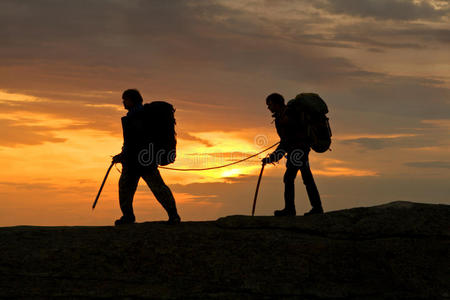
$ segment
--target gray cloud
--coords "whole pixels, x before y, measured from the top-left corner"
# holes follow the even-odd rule
[[[177,132],[177,137],[178,137],[185,140],[195,141],[200,143],[208,147],[212,147],[213,145],[212,143],[207,140],[196,137],[192,135],[187,132],[182,131],[178,131],[180,132]]]
[[[447,45],[450,41],[450,29],[438,28],[430,27],[429,25],[409,23],[400,23],[395,25],[374,21],[359,21],[358,26],[352,25],[345,25],[339,24],[334,26],[332,30],[333,36],[330,40],[341,43],[347,44],[354,47],[374,47],[378,49],[409,49],[422,50],[428,48],[433,48],[439,45]]]
[[[53,89],[75,90],[79,88],[104,89],[113,86],[124,85],[131,80],[136,80],[136,84],[148,84],[149,78],[156,88],[161,83],[170,81],[183,87],[199,85],[198,74],[195,70],[206,70],[218,77],[202,76],[203,85],[211,85],[220,91],[227,92],[218,82],[226,82],[228,78],[222,78],[218,71],[237,74],[252,74],[260,77],[275,76],[298,81],[328,81],[362,71],[347,59],[340,57],[327,57],[303,48],[304,43],[339,43],[318,38],[300,31],[297,44],[279,37],[272,29],[276,24],[270,20],[263,20],[250,14],[207,2],[177,1],[131,1],[127,2],[109,1],[62,2],[45,0],[17,2],[13,1],[2,1],[3,12],[0,16],[0,38],[5,42],[0,51],[3,65],[14,65],[18,70],[11,69],[9,76],[2,76],[6,83],[12,83],[11,76],[21,73],[28,88],[51,90],[47,80],[52,79],[59,83]],[[25,85],[15,84],[20,89],[25,89]],[[24,69],[31,71],[29,78]],[[40,71],[42,78],[36,75]]]
[[[424,25],[416,24],[418,25],[412,25],[407,28],[392,30],[390,36],[394,38],[403,36],[404,37],[412,39],[416,39],[419,38],[426,42],[431,42],[435,41],[446,44],[450,43],[450,29],[436,28],[431,28]],[[387,35],[385,36],[389,36],[389,32],[386,31],[382,33]]]
[[[358,111],[365,114],[370,113],[380,113],[384,115],[395,115],[409,117],[411,121],[416,121],[422,119],[442,119],[448,117],[450,110],[450,89],[443,87],[437,86],[441,81],[414,77],[390,76],[379,75],[371,77],[374,80],[367,80],[367,82],[358,82],[358,85],[344,92],[339,94],[338,99],[332,95],[330,98],[339,103],[339,107]]]
[[[422,161],[418,162],[410,162],[403,164],[409,167],[420,168],[439,168],[450,169],[450,162],[446,161]]]
[[[385,138],[366,138],[348,139],[340,141],[344,144],[349,145],[358,145],[365,149],[370,150],[379,150],[389,148],[415,148],[435,146],[440,146],[444,144],[439,139],[435,137],[417,136],[411,137]]]
[[[20,1],[5,0],[0,3],[0,37],[4,42],[0,50],[0,80],[3,88],[58,100],[65,99],[65,103],[34,104],[20,109],[46,111],[68,117],[88,121],[89,126],[120,133],[117,120],[121,113],[73,105],[68,102],[93,103],[120,103],[120,94],[123,89],[136,86],[149,98],[196,99],[197,103],[224,104],[237,110],[228,113],[213,107],[195,107],[185,103],[175,103],[178,108],[194,108],[177,111],[178,116],[197,121],[190,124],[179,121],[180,128],[187,132],[206,125],[212,130],[227,130],[261,125],[268,120],[263,98],[276,89],[289,97],[305,89],[328,93],[332,106],[341,109],[352,109],[364,114],[383,113],[408,116],[416,120],[422,118],[441,118],[448,113],[449,90],[421,78],[389,76],[361,68],[350,59],[330,52],[328,48],[366,46],[381,51],[392,48],[411,48],[424,49],[427,39],[444,42],[448,41],[447,30],[430,28],[424,25],[404,23],[399,26],[368,21],[347,26],[337,25],[335,20],[322,14],[310,13],[302,10],[299,18],[278,19],[228,7],[209,1],[138,1],[92,0],[64,2],[54,0]],[[294,3],[286,1],[278,4],[288,10]],[[325,31],[318,30],[326,21],[331,22]],[[111,91],[112,93],[92,95],[92,91]],[[419,38],[414,38],[415,33],[420,33]]]
[[[412,0],[330,0],[324,0],[326,1],[316,2],[316,7],[324,9],[332,13],[343,14],[362,17],[370,17],[383,20],[407,20],[430,19],[438,18],[448,16],[450,12],[449,8],[442,9],[438,9],[433,6],[430,1],[424,1],[416,2]]]
[[[415,42],[397,42],[393,40],[385,41],[375,38],[382,36],[382,34],[378,33],[374,36],[375,35],[365,35],[370,32],[361,32],[359,27],[358,30],[359,32],[355,33],[353,28],[350,32],[350,30],[341,29],[335,34],[334,39],[341,41],[354,42],[372,47],[399,49],[403,48],[412,49],[421,49],[425,48],[425,45]],[[384,34],[382,38],[385,39]]]

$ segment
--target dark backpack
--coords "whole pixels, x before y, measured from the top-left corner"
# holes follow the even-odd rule
[[[158,165],[164,166],[174,162],[176,157],[176,143],[177,145],[175,127],[176,121],[174,116],[175,110],[171,104],[163,101],[155,101],[150,103],[144,104],[145,120],[146,131],[148,135],[149,142],[153,145],[153,157]]]
[[[295,114],[296,118],[301,121],[302,126],[306,126],[306,135],[311,148],[316,152],[322,153],[330,149],[331,139],[332,134],[329,124],[329,120],[326,116],[328,109],[325,102],[318,94],[312,93],[301,93],[287,103],[288,109]]]

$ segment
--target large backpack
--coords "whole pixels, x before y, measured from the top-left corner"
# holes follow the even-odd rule
[[[144,104],[145,120],[146,132],[148,135],[149,142],[153,145],[153,157],[158,165],[164,166],[174,162],[176,157],[176,136],[175,127],[176,121],[174,116],[175,110],[171,104],[163,101],[155,101],[150,103]]]
[[[297,119],[301,122],[301,126],[306,126],[306,134],[311,147],[315,152],[322,153],[330,149],[331,139],[332,134],[329,124],[329,120],[326,116],[328,109],[325,102],[318,94],[312,93],[301,93],[287,103],[288,108],[291,112],[293,111]]]

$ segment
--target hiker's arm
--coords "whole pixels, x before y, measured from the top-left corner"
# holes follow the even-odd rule
[[[262,160],[262,163],[265,164],[270,163],[277,162],[285,155],[286,151],[285,143],[282,138],[281,141],[277,148],[267,157]]]
[[[278,146],[271,154],[270,156],[272,160],[272,161],[277,162],[281,159],[283,158],[283,157],[286,153],[287,146],[286,143],[283,138],[282,138],[279,145]]]
[[[113,157],[112,160],[113,163],[121,163],[123,158],[123,154],[122,152],[118,154]]]
[[[122,163],[122,162],[124,155],[124,154],[126,151],[125,143],[122,147],[122,151],[118,154],[113,157],[112,160],[113,163]]]

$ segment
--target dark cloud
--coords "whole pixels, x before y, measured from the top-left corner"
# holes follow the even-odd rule
[[[405,136],[407,137],[385,138],[366,138],[348,139],[340,141],[344,144],[349,145],[358,145],[365,149],[372,150],[379,150],[389,148],[416,148],[436,146],[442,146],[446,142],[441,140],[435,136],[428,137],[426,136]]]
[[[276,77],[304,83],[326,84],[341,80],[370,76],[372,72],[360,68],[346,58],[331,56],[319,49],[305,49],[305,44],[328,47],[353,47],[351,43],[357,41],[380,49],[392,47],[421,48],[422,44],[414,41],[379,40],[376,35],[366,30],[358,31],[361,26],[337,27],[334,33],[310,33],[323,17],[305,14],[300,20],[275,21],[247,12],[229,8],[211,2],[173,1],[132,1],[122,2],[109,0],[62,3],[58,1],[43,0],[39,1],[4,1],[0,24],[0,36],[5,42],[0,50],[3,65],[14,65],[1,78],[5,85],[22,90],[32,90],[33,94],[61,90],[75,93],[79,90],[109,90],[113,87],[144,86],[155,94],[167,94],[163,87],[168,84],[178,87],[173,93],[179,98],[194,93],[224,95],[202,100],[218,103],[225,97],[230,101],[237,103],[257,89]],[[240,90],[241,99],[230,99],[230,91]],[[248,76],[255,76],[258,80],[248,82]],[[446,32],[442,29],[438,35],[444,37]],[[430,36],[429,32],[424,31],[423,36]],[[104,98],[98,101],[109,101]]]
[[[382,20],[404,20],[406,21],[424,19],[433,19],[448,16],[450,12],[449,8],[442,9],[438,9],[429,1],[397,0],[326,0],[314,2],[316,7],[324,9],[329,12],[339,14],[343,14],[362,17],[370,17]]]
[[[410,39],[413,34],[448,42],[448,30],[424,28],[411,31],[384,25],[378,35],[368,30],[377,31],[380,24],[362,24],[338,27],[333,32],[319,33],[310,31],[327,19],[316,15],[305,15],[299,20],[276,21],[206,1],[132,1],[122,2],[110,0],[62,3],[58,1],[43,0],[39,1],[2,1],[3,14],[0,13],[0,38],[5,42],[0,51],[3,65],[27,64],[27,68],[37,67],[46,80],[58,76],[66,84],[65,88],[82,83],[84,88],[95,88],[88,82],[93,82],[101,89],[113,86],[112,81],[126,85],[127,78],[136,80],[139,85],[146,81],[137,79],[143,77],[152,80],[155,86],[169,80],[177,84],[183,80],[193,83],[194,78],[188,79],[187,72],[192,73],[199,69],[213,69],[228,72],[278,76],[286,79],[309,82],[318,81],[328,81],[352,75],[356,71],[362,71],[349,60],[341,57],[324,56],[318,48],[313,51],[304,49],[304,45],[331,47],[353,47],[352,42],[358,42],[381,48],[423,48],[423,44]],[[395,35],[390,41],[380,40],[379,36],[389,35]],[[410,40],[399,41],[394,32]]]
[[[338,43],[333,41],[321,40],[320,36],[301,32],[293,39],[284,39],[285,35],[279,36],[272,28],[277,26],[274,21],[261,19],[254,15],[207,2],[177,1],[130,1],[126,2],[110,1],[92,1],[63,3],[56,1],[2,1],[3,8],[0,20],[0,38],[5,42],[0,50],[3,66],[12,66],[1,79],[6,84],[21,90],[60,90],[75,92],[79,89],[86,90],[108,90],[112,87],[134,85],[150,85],[154,93],[159,93],[167,81],[185,91],[202,85],[203,92],[208,92],[210,88],[218,93],[229,94],[231,83],[245,93],[245,86],[241,79],[251,75],[259,77],[259,81],[268,77],[278,77],[302,82],[331,81],[362,71],[349,60],[341,57],[327,57],[303,48],[303,44]],[[255,82],[249,89],[262,85]],[[16,79],[22,76],[22,83]]]
[[[212,147],[213,145],[212,143],[207,140],[196,137],[191,134],[187,133],[189,132],[180,131],[182,132],[177,132],[177,137],[185,140],[194,141],[198,142],[208,147]]]
[[[414,42],[396,42],[395,40],[383,41],[379,39],[378,40],[372,36],[363,34],[363,32],[358,32],[355,34],[354,32],[341,29],[341,32],[336,32],[334,39],[341,41],[350,42],[355,42],[359,44],[363,44],[372,47],[397,49],[401,48],[408,49],[421,49],[425,48],[425,45]],[[381,34],[377,34],[376,36],[381,36]],[[382,37],[385,39],[385,36]]]
[[[438,168],[450,169],[450,162],[446,161],[422,161],[418,162],[410,162],[403,164],[409,167],[420,168]]]
[[[447,118],[450,112],[450,104],[447,99],[450,99],[450,89],[438,86],[440,80],[427,79],[415,77],[389,76],[379,75],[360,82],[351,89],[341,93],[337,96],[332,94],[329,98],[334,100],[336,105],[338,104],[340,108],[355,110],[361,113],[367,114],[372,113],[379,113],[383,115],[394,115],[407,117],[414,122],[421,119],[443,119]]]
[[[374,53],[384,53],[385,51],[379,48],[368,48],[367,50]]]
[[[445,100],[449,98],[449,90],[418,78],[389,76],[361,68],[350,59],[340,56],[326,48],[365,46],[383,51],[392,48],[423,49],[426,39],[448,41],[448,30],[430,28],[424,25],[404,24],[400,26],[370,22],[336,26],[334,18],[301,10],[298,18],[273,19],[243,10],[234,9],[209,1],[137,1],[93,0],[64,2],[53,0],[31,1],[7,1],[0,2],[0,37],[4,42],[0,50],[0,74],[1,88],[50,98],[57,101],[44,104],[32,104],[28,109],[56,113],[63,117],[86,121],[90,127],[120,133],[118,122],[121,113],[112,110],[72,105],[68,102],[103,104],[119,104],[121,91],[130,87],[137,87],[149,98],[187,99],[192,102],[175,103],[179,120],[196,120],[189,124],[185,121],[178,122],[180,132],[192,132],[199,128],[230,130],[261,125],[268,120],[263,98],[275,90],[294,95],[305,88],[329,93],[332,106],[367,113],[388,113],[420,118],[441,118],[450,111]],[[330,21],[329,31],[317,31],[318,26]],[[286,1],[279,4],[288,8],[295,3]],[[234,108],[225,112],[218,105]]]
[[[419,24],[409,25],[409,28],[398,29],[394,30],[391,29],[390,34],[386,31],[382,33],[386,35],[386,36],[390,36],[394,38],[399,37],[405,37],[411,39],[418,39],[418,38],[427,43],[434,42],[439,42],[445,44],[450,43],[450,29],[436,28],[431,28],[424,25]]]
[[[391,24],[386,24],[382,22],[368,21],[359,21],[358,26],[350,25],[343,25],[341,24],[335,25],[331,32],[334,35],[329,39],[341,43],[346,43],[350,46],[357,47],[365,46],[379,50],[383,49],[409,49],[422,50],[428,48],[433,48],[439,45],[444,45],[450,43],[450,29],[435,28],[422,24],[401,23],[394,26]]]

